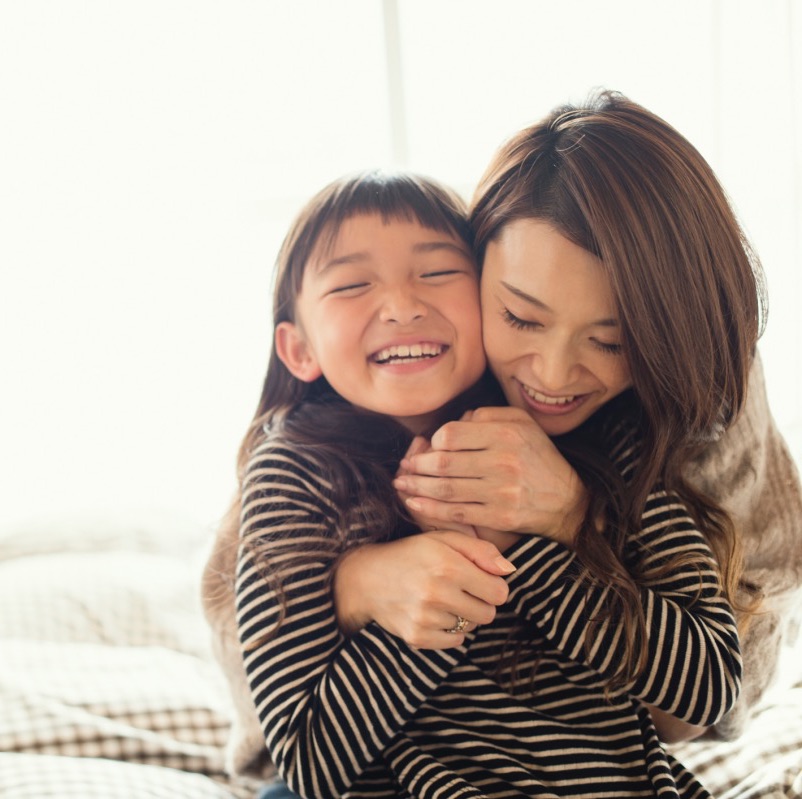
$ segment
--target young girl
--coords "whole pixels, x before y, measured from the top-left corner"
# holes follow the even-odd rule
[[[707,796],[697,781],[664,751],[659,741],[691,737],[715,722],[734,704],[742,671],[732,607],[740,574],[738,544],[730,519],[718,504],[689,484],[684,470],[733,422],[742,407],[763,312],[760,269],[709,166],[684,138],[659,118],[617,94],[603,93],[583,107],[563,107],[513,138],[495,157],[477,191],[471,215],[482,274],[483,335],[490,365],[512,408],[478,410],[467,420],[449,423],[432,437],[432,451],[407,458],[395,485],[426,518],[475,525],[480,535],[497,543],[518,570],[508,577],[510,595],[492,623],[467,636],[465,658],[428,702],[451,712],[427,750],[488,796]],[[446,597],[462,587],[447,575],[437,587],[421,581],[416,570],[399,574],[396,543],[354,551],[342,559],[335,580],[338,614],[350,631],[371,620],[408,637],[396,619],[419,616],[418,641],[435,625],[421,611],[434,604],[471,621],[470,613]],[[597,464],[574,469],[563,455],[574,450],[599,457]],[[413,563],[418,536],[405,549],[405,563]],[[453,686],[461,678],[474,689],[461,695]]]
[[[374,624],[347,641],[338,629],[329,584],[339,557],[360,543],[402,539],[417,530],[397,499],[391,481],[414,434],[427,434],[472,406],[504,401],[486,370],[481,338],[478,278],[464,205],[453,193],[424,178],[370,174],[335,182],[312,200],[290,229],[276,263],[273,346],[261,400],[240,452],[241,491],[204,574],[204,608],[216,634],[216,651],[229,679],[238,711],[230,753],[233,769],[267,776],[272,762],[291,787],[307,796],[393,796],[423,777],[408,765],[414,752],[402,733],[461,657],[459,652],[417,652]],[[475,618],[483,618],[481,606],[501,604],[508,591],[500,576],[513,569],[492,544],[451,531],[426,540],[434,547],[454,547],[467,556],[461,575],[475,595]],[[439,782],[451,770],[434,763]],[[454,618],[443,612],[442,626],[451,626]]]

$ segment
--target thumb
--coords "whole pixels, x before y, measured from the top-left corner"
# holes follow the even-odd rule
[[[440,533],[429,533],[436,537],[487,573],[499,576],[507,576],[516,570],[514,564],[503,556],[495,545],[488,541],[458,533],[445,531]]]

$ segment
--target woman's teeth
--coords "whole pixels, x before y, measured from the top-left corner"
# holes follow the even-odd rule
[[[425,343],[420,344],[400,345],[387,347],[375,354],[373,360],[378,363],[385,363],[390,361],[409,360],[424,358],[435,357],[443,352],[444,346],[439,344]]]
[[[575,400],[576,395],[563,397],[549,397],[524,385],[523,387],[525,392],[534,400],[540,403],[550,405],[562,405],[567,404]]]

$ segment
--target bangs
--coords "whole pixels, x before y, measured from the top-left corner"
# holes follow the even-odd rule
[[[464,202],[454,193],[425,178],[410,174],[370,172],[355,176],[340,183],[330,195],[320,210],[317,227],[316,249],[324,253],[330,249],[342,224],[352,217],[362,215],[379,215],[385,224],[395,221],[416,222],[426,228],[454,236],[473,250],[473,238]]]

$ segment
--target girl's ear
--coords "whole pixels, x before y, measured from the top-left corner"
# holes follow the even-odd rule
[[[312,382],[322,375],[322,371],[312,350],[301,331],[296,324],[287,321],[279,323],[274,332],[274,340],[277,354],[279,358],[293,376],[304,382]]]

